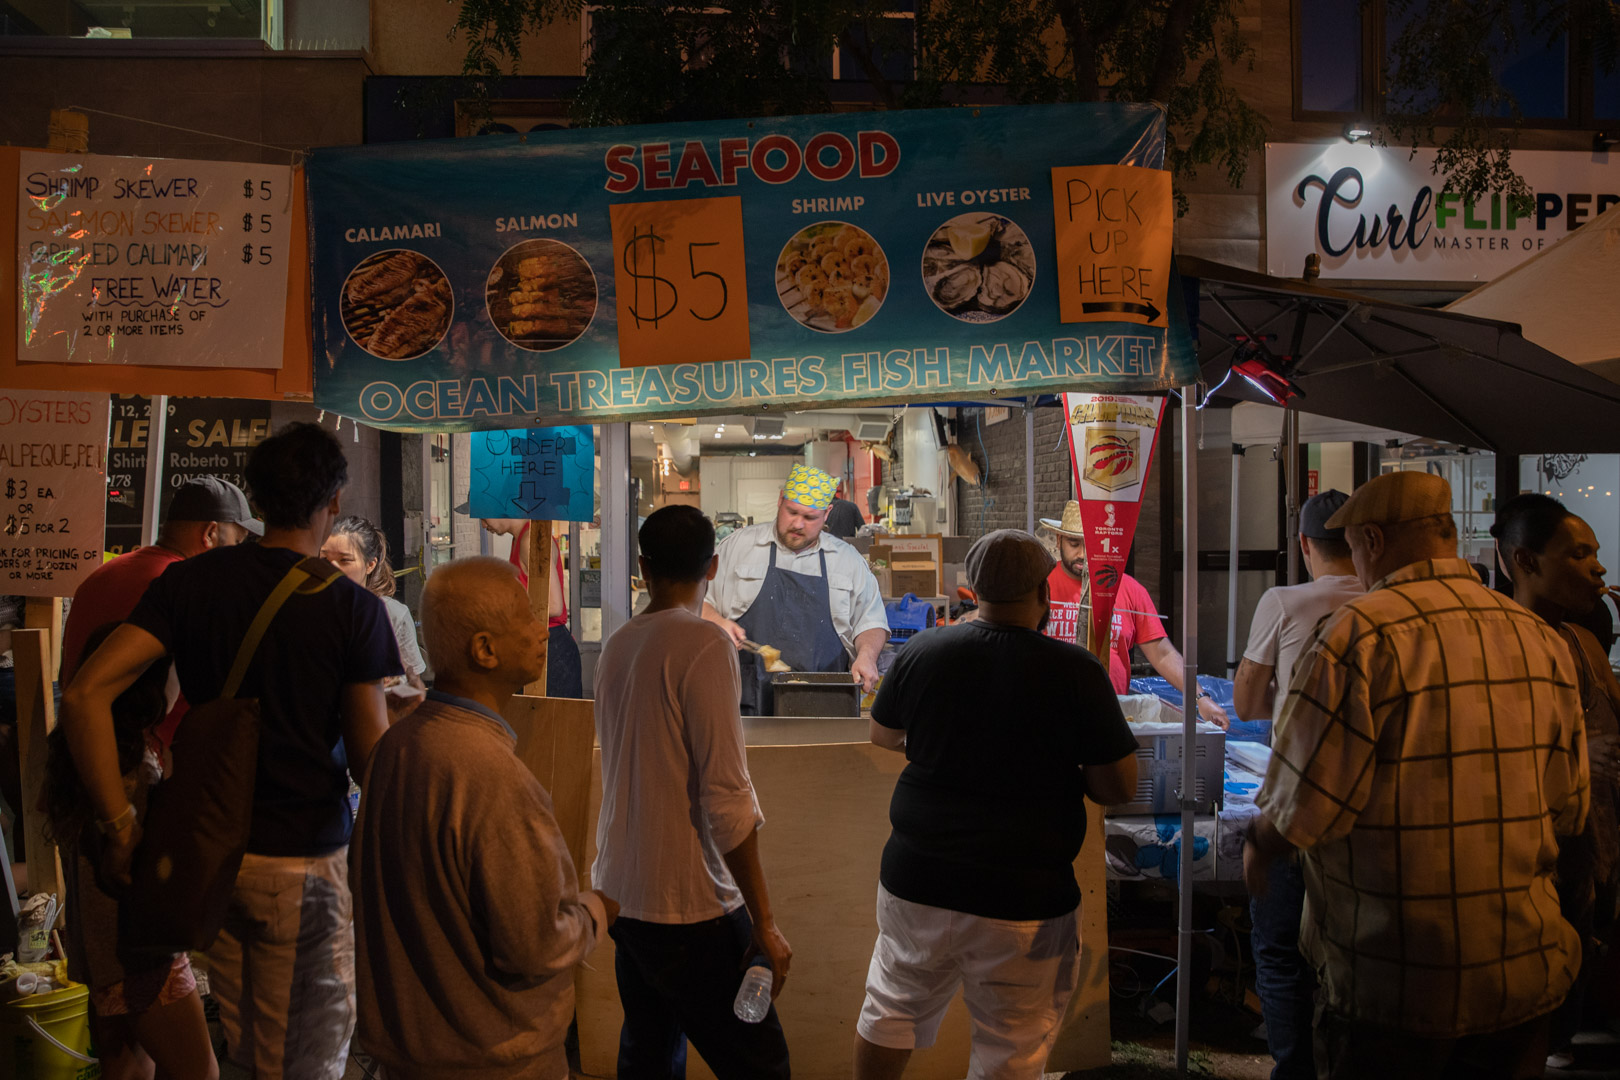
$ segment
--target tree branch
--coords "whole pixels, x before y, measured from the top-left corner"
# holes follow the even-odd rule
[[[1187,37],[1198,0],[1172,0],[1166,13],[1154,66],[1147,86],[1150,101],[1168,102],[1170,95],[1179,81],[1186,62]]]
[[[1096,101],[1100,96],[1096,46],[1078,0],[1057,0],[1055,7],[1066,37],[1072,61],[1076,101]]]
[[[838,44],[855,58],[862,71],[871,83],[885,109],[893,110],[900,107],[898,96],[892,83],[879,67],[869,41],[857,41],[851,27],[846,27],[837,34]]]

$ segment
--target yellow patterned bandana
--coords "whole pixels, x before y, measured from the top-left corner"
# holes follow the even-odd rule
[[[826,509],[833,503],[838,482],[833,476],[820,469],[802,464],[794,464],[781,493],[788,500],[813,509]]]

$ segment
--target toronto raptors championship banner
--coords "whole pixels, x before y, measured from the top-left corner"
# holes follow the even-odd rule
[[[1085,542],[1090,611],[1087,647],[1105,662],[1111,645],[1112,615],[1139,516],[1141,498],[1152,459],[1165,402],[1163,396],[1071,393],[1063,395],[1069,427],[1069,438]]]

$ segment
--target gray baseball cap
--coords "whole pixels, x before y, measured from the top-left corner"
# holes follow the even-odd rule
[[[1307,499],[1300,509],[1299,535],[1315,539],[1344,540],[1344,528],[1329,528],[1327,522],[1350,499],[1347,494],[1337,489],[1330,489]]]
[[[225,522],[237,524],[256,536],[263,536],[264,524],[254,516],[246,496],[236,485],[216,477],[206,476],[190,479],[177,490],[168,507],[167,520],[193,522]]]
[[[1045,545],[1033,534],[1023,530],[1003,529],[988,533],[975,542],[966,556],[965,567],[970,584],[981,601],[996,602],[1018,601],[1034,592],[1049,575],[1056,562]]]

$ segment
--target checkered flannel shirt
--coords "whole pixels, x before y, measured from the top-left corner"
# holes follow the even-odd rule
[[[1258,805],[1286,839],[1303,850],[1307,897],[1300,947],[1317,969],[1330,1008],[1344,1016],[1440,1038],[1504,1029],[1546,1013],[1564,998],[1580,964],[1576,931],[1562,918],[1553,880],[1558,835],[1579,832],[1588,809],[1588,775],[1584,726],[1572,657],[1554,630],[1520,605],[1480,585],[1467,561],[1440,559],[1405,566],[1323,620],[1299,661],[1274,733],[1274,748]]]

